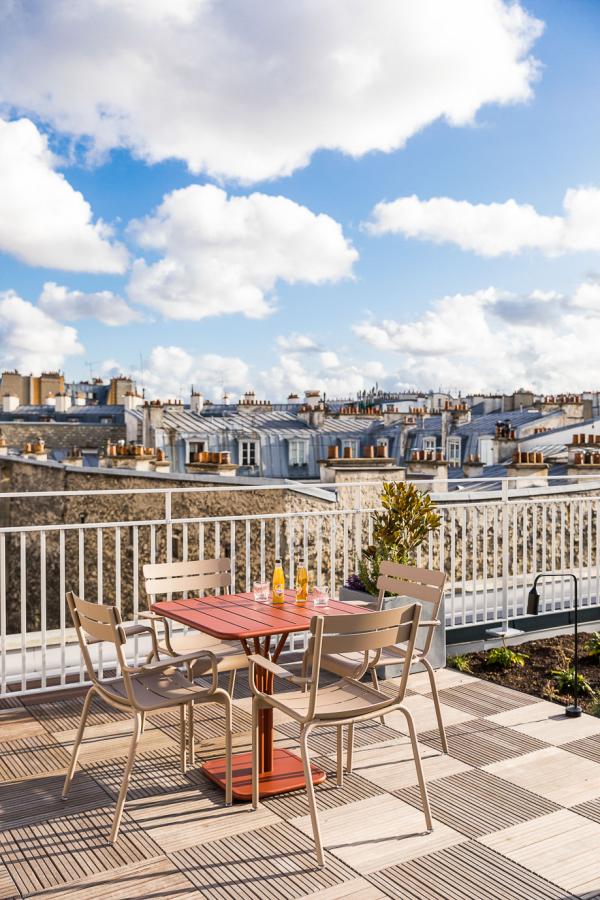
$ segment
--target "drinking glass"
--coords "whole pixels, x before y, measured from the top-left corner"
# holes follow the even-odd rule
[[[270,588],[270,583],[268,582],[255,581],[253,584],[253,589],[254,597],[255,601],[260,602],[268,602],[269,598]]]
[[[329,588],[325,585],[315,585],[312,595],[313,603],[314,606],[327,606],[329,603]]]

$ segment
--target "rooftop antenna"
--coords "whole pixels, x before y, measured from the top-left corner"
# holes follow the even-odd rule
[[[93,368],[97,365],[98,365],[100,361],[98,360],[94,360],[96,361],[85,361],[85,365],[89,367],[89,372],[90,374],[89,376],[90,384],[93,380]]]

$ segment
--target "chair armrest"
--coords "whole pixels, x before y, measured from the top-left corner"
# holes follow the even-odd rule
[[[441,625],[441,621],[439,620],[420,620],[419,623],[419,627],[426,626],[436,626]]]
[[[126,671],[130,674],[150,674],[163,671],[167,669],[188,663],[192,663],[198,659],[207,658],[211,662],[212,678],[213,683],[208,692],[214,691],[218,686],[218,680],[217,659],[214,653],[208,650],[199,650],[194,652],[170,657],[165,660],[158,659],[138,667],[126,667]]]
[[[253,665],[257,665],[277,677],[288,680],[302,686],[311,684],[311,679],[295,675],[291,672],[259,654],[253,654],[248,657],[249,664]],[[251,684],[254,685],[254,679],[250,677]]]
[[[161,622],[165,622],[165,617],[159,615],[151,611],[140,611],[138,614],[138,618],[152,621]]]
[[[124,634],[128,637],[144,633],[148,633],[152,634],[153,630],[150,626],[136,623],[130,623],[128,624],[121,624],[120,627]]]

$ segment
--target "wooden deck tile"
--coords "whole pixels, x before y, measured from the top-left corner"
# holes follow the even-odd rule
[[[471,770],[428,783],[428,791],[433,816],[468,837],[478,837],[518,823],[556,811],[559,807],[550,801],[480,769]],[[420,808],[419,792],[416,785],[394,793],[399,798]]]
[[[436,669],[435,675],[438,691],[444,689],[458,686],[478,683],[478,679],[470,675],[451,668]],[[431,694],[431,686],[428,673],[424,671],[409,675],[408,686],[411,691],[422,694]],[[388,679],[393,682],[399,679]]]
[[[572,806],[600,796],[600,767],[595,763],[556,747],[548,747],[537,752],[528,754],[519,758],[507,760],[487,766],[487,771],[564,806]]]
[[[85,696],[85,691],[79,696],[68,697],[50,702],[40,702],[28,704],[27,709],[35,719],[43,725],[46,730],[52,733],[76,730],[79,724]],[[92,702],[87,722],[88,726],[100,725],[130,719],[129,714],[116,709],[103,702],[97,695]]]
[[[5,866],[0,861],[0,900],[12,900],[12,898],[21,897],[20,893],[17,887]]]
[[[360,748],[354,752],[353,769],[356,774],[390,792],[417,784],[417,778],[410,740],[405,736],[394,741]],[[469,770],[468,765],[425,744],[420,745],[421,758],[427,782]]]
[[[319,811],[324,844],[330,852],[350,865],[362,874],[408,859],[423,855],[464,840],[462,835],[440,822],[434,822],[434,830],[427,835],[423,812],[392,795],[386,794],[346,805],[342,807]],[[311,835],[310,818],[305,816],[292,820],[292,824],[307,834]]]
[[[189,768],[185,774],[181,772],[179,764],[179,755],[168,749],[154,750],[137,757],[132,774],[128,794],[128,799],[138,799],[172,793],[178,790],[186,791],[196,787],[209,791],[209,783],[201,773],[199,767]],[[116,800],[123,774],[125,762],[122,757],[115,760],[96,760],[86,765],[85,769],[102,787],[113,801]]]
[[[491,682],[481,681],[476,680],[439,691],[440,703],[454,707],[470,714],[474,717],[480,717],[489,716],[522,706],[526,706],[535,702],[535,697],[502,687]]]
[[[581,896],[597,892],[600,885],[600,825],[569,810],[560,810],[546,817],[519,824],[499,832],[479,838],[479,841],[566,890]]]
[[[212,785],[212,790],[204,792],[198,789],[134,801],[127,805],[128,814],[143,827],[145,832],[166,852],[170,853],[190,847],[275,824],[281,821],[265,804],[254,812],[249,804],[235,804],[229,808],[224,805],[224,793]]]
[[[543,721],[563,712],[563,706],[552,702],[530,698],[533,702],[525,706],[516,707],[487,717],[490,722],[507,727],[513,727],[524,724],[530,724]]]
[[[600,735],[600,717],[596,717],[585,714],[578,718],[570,718],[564,715],[563,711],[557,710],[555,714],[539,721],[515,725],[515,729],[544,741],[549,744],[558,746],[595,735]]]
[[[406,698],[403,704],[413,716],[418,734],[438,728],[434,705],[431,697],[415,694]],[[442,716],[445,728],[455,724],[463,723],[473,718],[472,713],[442,704]],[[401,711],[395,711],[384,716],[386,725],[404,734],[408,734],[408,729],[406,717]]]
[[[69,761],[69,755],[61,745],[52,735],[44,734],[12,741],[0,744],[0,782],[7,782],[44,775],[62,773],[66,772]]]
[[[470,765],[483,766],[498,761],[538,750],[547,746],[542,742],[511,729],[499,726],[486,719],[472,719],[467,722],[450,726],[446,730],[450,755]],[[439,733],[436,729],[419,735],[419,742],[432,746],[441,752],[441,742]]]
[[[111,800],[107,793],[86,772],[77,772],[72,784],[68,800],[64,801],[61,796],[64,783],[64,775],[53,775],[34,779],[25,783],[18,781],[3,785],[0,791],[0,830],[35,824],[76,812],[93,809],[110,804]]]
[[[335,761],[327,757],[312,757],[311,761],[327,772],[327,780],[315,788],[318,809],[331,809],[343,806],[360,800],[384,795],[384,791],[373,783],[354,773],[344,775],[344,782],[342,786],[337,786],[335,774],[336,768]],[[283,818],[288,819],[306,815],[308,811],[308,802],[305,790],[300,790],[263,800],[265,806],[275,813]]]
[[[197,885],[203,896],[212,900],[230,899],[278,900],[316,894],[356,878],[356,873],[330,854],[326,854],[326,867],[321,869],[317,867],[312,841],[287,823],[282,823],[174,853],[172,859],[190,881]]]
[[[4,709],[0,709],[0,751],[3,743],[23,738],[31,737],[46,733],[46,731],[40,723],[30,714],[28,710],[21,706],[17,706]]]
[[[126,757],[129,749],[133,727],[131,717],[92,726],[86,728],[83,741],[80,748],[79,761],[82,766],[91,762],[105,760],[111,758]],[[140,740],[138,750],[138,756],[153,750],[170,750],[175,758],[179,754],[179,745],[162,730],[148,723]],[[70,754],[76,735],[76,729],[54,733],[54,737],[66,750]]]
[[[398,735],[395,729],[382,725],[379,720],[373,720],[358,724],[354,730],[354,749],[396,739]],[[319,755],[330,755],[336,753],[337,739],[335,727],[316,728],[309,737],[309,747],[312,753]],[[287,718],[285,722],[277,726],[277,732],[284,734],[299,741],[300,726]],[[346,742],[346,732],[343,740]]]
[[[595,799],[578,805],[571,808],[571,811],[590,819],[600,824],[600,797]]]
[[[93,812],[83,812],[38,824],[0,832],[0,856],[13,879],[21,891],[26,894],[76,881],[92,873],[107,872],[138,861],[162,855],[161,851],[141,829],[125,815],[122,824],[118,842],[113,846],[108,839],[112,822],[112,811],[97,810]]]
[[[361,877],[334,886],[328,889],[322,890],[304,897],[303,900],[386,900],[387,895],[370,883]]]
[[[369,880],[395,900],[488,900],[576,900],[565,895],[564,890],[484,846],[469,841],[402,864],[396,865],[369,876]]]
[[[133,864],[114,871],[109,871],[87,877],[68,887],[63,886],[36,894],[36,899],[51,900],[148,900],[152,898],[167,900],[201,900],[202,896],[169,859],[163,857]]]
[[[563,744],[561,749],[568,751],[600,764],[600,734],[590,737],[582,738],[571,743]]]

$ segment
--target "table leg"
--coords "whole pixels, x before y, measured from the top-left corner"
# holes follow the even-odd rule
[[[260,710],[259,717],[259,772],[261,797],[274,795],[306,787],[302,761],[299,756],[286,749],[274,748],[273,708]],[[252,795],[251,784],[252,752],[233,755],[233,799],[250,802]],[[216,759],[208,762],[202,767],[204,774],[225,790],[225,759]],[[273,694],[274,675],[256,667],[255,672],[256,686],[262,693]],[[311,765],[313,784],[319,784],[325,780],[327,774],[317,766]],[[288,636],[283,634],[271,658],[276,660]],[[268,657],[270,641],[265,641],[264,655]]]

